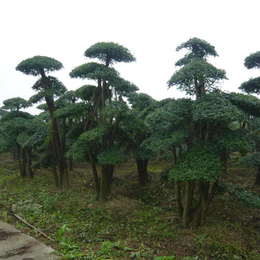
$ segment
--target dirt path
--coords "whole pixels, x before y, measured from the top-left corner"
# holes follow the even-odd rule
[[[4,222],[0,221],[0,259],[13,260],[54,260],[61,259],[57,256],[50,254],[54,252],[53,249],[43,244],[37,240],[29,236],[22,233],[18,230],[8,224]]]

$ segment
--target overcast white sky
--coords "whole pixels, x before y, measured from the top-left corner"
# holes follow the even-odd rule
[[[89,82],[86,80],[70,79],[69,73],[73,68],[89,61],[83,55],[84,51],[92,45],[101,41],[110,41],[118,43],[129,49],[136,58],[136,62],[125,64],[118,64],[114,66],[125,79],[134,83],[139,87],[140,91],[148,94],[158,100],[168,97],[175,98],[181,97],[180,93],[174,88],[167,90],[167,82],[176,69],[174,65],[177,60],[183,56],[185,52],[176,52],[176,47],[194,36],[205,40],[216,47],[219,56],[209,61],[218,68],[226,70],[229,79],[222,84],[222,90],[229,91],[238,91],[237,88],[245,81],[260,74],[260,70],[247,70],[243,64],[245,57],[252,53],[260,50],[259,21],[259,12],[260,4],[259,0],[236,1],[232,0],[158,0],[43,0],[0,0],[0,96],[0,106],[2,106],[2,101],[9,98],[20,97],[27,99],[35,93],[31,88],[37,78],[25,75],[14,69],[23,60],[38,55],[48,56],[56,59],[63,63],[64,69],[52,75],[58,77],[69,90],[74,90]],[[32,110],[30,112],[35,113],[39,110]]]

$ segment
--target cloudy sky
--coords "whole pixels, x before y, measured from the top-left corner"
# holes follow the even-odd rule
[[[176,47],[194,36],[213,44],[220,56],[209,61],[218,68],[226,70],[229,80],[222,83],[222,91],[238,91],[237,88],[245,81],[260,74],[260,70],[247,70],[243,64],[245,57],[252,53],[260,50],[259,21],[259,0],[236,1],[230,0],[181,0],[77,0],[0,0],[0,47],[0,107],[5,99],[16,97],[21,97],[26,99],[35,94],[31,87],[38,78],[24,75],[14,69],[23,60],[37,55],[48,56],[56,59],[63,63],[64,69],[51,75],[56,76],[64,83],[68,90],[74,90],[89,82],[87,80],[71,79],[68,74],[75,67],[89,61],[83,55],[84,51],[92,45],[102,41],[116,42],[129,49],[136,58],[136,62],[125,64],[116,64],[115,68],[119,71],[121,76],[137,85],[141,91],[148,94],[158,100],[168,97],[177,98],[184,95],[174,88],[167,90],[167,82],[176,69],[174,65],[177,60],[183,56],[186,52],[176,52]],[[32,114],[39,111],[31,109]]]

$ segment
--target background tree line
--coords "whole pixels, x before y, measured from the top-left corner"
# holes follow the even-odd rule
[[[221,177],[227,173],[229,154],[236,151],[241,155],[240,163],[256,166],[257,170],[255,184],[260,186],[260,144],[259,125],[260,102],[258,98],[249,94],[258,94],[260,89],[260,78],[251,79],[239,86],[246,94],[222,92],[218,87],[220,82],[227,79],[225,71],[217,68],[208,62],[208,57],[218,55],[214,47],[205,41],[197,38],[192,38],[177,47],[177,51],[184,49],[188,53],[174,64],[179,67],[168,81],[168,87],[176,87],[192,98],[179,99],[169,98],[157,101],[145,93],[138,93],[138,87],[121,77],[118,71],[113,68],[113,64],[120,62],[134,62],[135,58],[126,47],[110,42],[99,42],[87,49],[84,54],[88,60],[95,59],[77,67],[70,72],[70,77],[95,80],[96,85],[84,85],[71,92],[56,78],[49,75],[51,72],[62,69],[63,64],[53,58],[38,56],[27,59],[17,65],[16,70],[28,75],[36,76],[37,80],[32,87],[37,93],[27,101],[19,97],[5,100],[0,112],[1,116],[0,129],[0,152],[11,152],[19,164],[21,177],[33,177],[35,168],[51,167],[55,185],[63,189],[70,189],[70,175],[74,162],[88,161],[91,165],[97,200],[106,201],[109,197],[115,167],[131,156],[136,160],[139,185],[144,186],[149,185],[150,177],[147,170],[149,160],[160,157],[172,161],[172,166],[164,171],[163,176],[174,183],[177,209],[179,220],[183,227],[201,226],[205,224],[209,208],[215,194],[221,185]],[[244,65],[249,69],[260,67],[260,51],[246,57]],[[20,110],[31,105],[43,101],[38,107],[42,112],[36,117]]]

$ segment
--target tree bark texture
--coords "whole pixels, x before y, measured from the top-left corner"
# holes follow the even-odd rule
[[[143,160],[139,159],[136,160],[137,165],[138,175],[139,185],[143,187],[147,185],[149,182],[147,167],[148,165],[148,159]]]
[[[259,167],[256,175],[255,184],[256,186],[260,186],[260,167]]]
[[[185,194],[183,208],[182,222],[182,226],[185,228],[188,228],[190,223],[191,208],[193,197],[193,195],[195,183],[194,181],[187,181],[186,184],[185,190]]]

